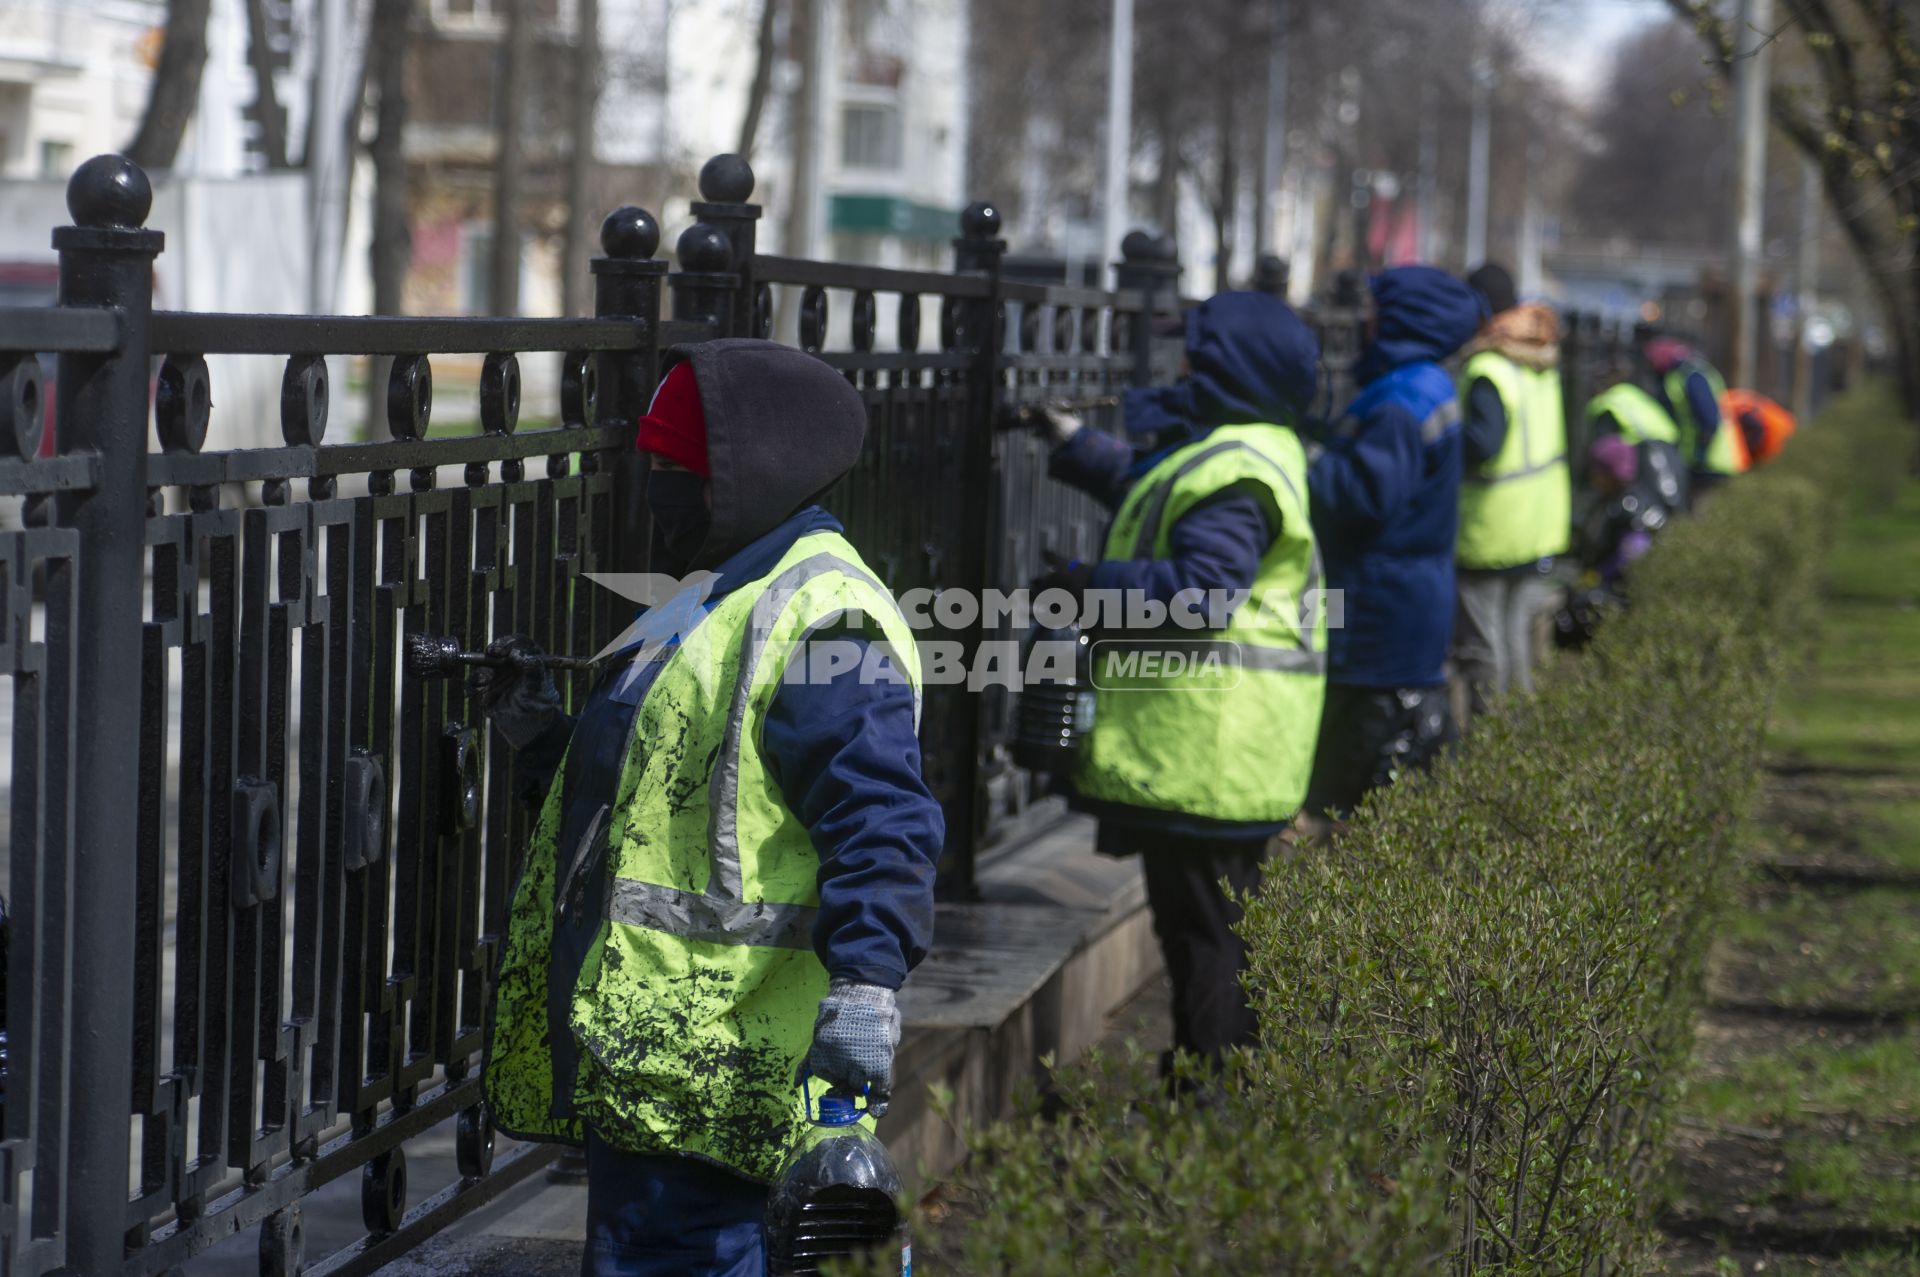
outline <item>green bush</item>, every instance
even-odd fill
[[[1737,480],[1670,532],[1636,571],[1634,605],[1536,695],[1477,721],[1474,736],[1431,772],[1373,796],[1332,846],[1278,863],[1247,910],[1252,989],[1265,1037],[1204,1105],[1163,1101],[1141,1065],[1064,1070],[1050,1115],[1030,1113],[980,1134],[948,1222],[922,1221],[918,1256],[931,1271],[1022,1274],[1347,1272],[1604,1273],[1644,1269],[1652,1240],[1646,1189],[1688,1050],[1711,918],[1724,896],[1733,834],[1754,794],[1771,691],[1804,648],[1829,531],[1829,485],[1857,469],[1815,428],[1774,469]]]
[[[1710,913],[1719,900],[1731,829],[1750,802],[1769,697],[1788,634],[1806,615],[1816,550],[1791,531],[1815,523],[1816,500],[1807,484],[1775,482],[1761,504],[1745,489],[1724,494],[1645,565],[1632,612],[1603,631],[1591,652],[1537,697],[1479,725],[1473,740],[1425,777],[1378,796],[1328,852],[1281,865],[1249,911],[1254,987],[1270,1049],[1303,1070],[1336,1058],[1392,1060],[1407,1078],[1435,1077],[1410,1128],[1445,1148],[1457,1269],[1562,1272],[1639,1266],[1647,1236],[1639,1204],[1675,1079],[1685,1062]]]
[[[917,1271],[1067,1277],[1090,1273],[1153,1277],[1235,1272],[1402,1274],[1427,1272],[1444,1261],[1448,1239],[1439,1150],[1410,1145],[1400,1136],[1414,1111],[1402,1078],[1388,1078],[1360,1060],[1304,1078],[1278,1072],[1274,1059],[1250,1059],[1203,1104],[1167,1101],[1160,1095],[1156,1060],[1137,1054],[1062,1071],[1046,1117],[1032,1111],[977,1135],[970,1169],[944,1198],[948,1219],[936,1228],[923,1218],[915,1229]]]

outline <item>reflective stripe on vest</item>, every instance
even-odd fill
[[[1486,380],[1499,395],[1508,426],[1498,454],[1462,476],[1457,561],[1467,569],[1513,568],[1566,552],[1571,539],[1571,491],[1567,467],[1567,446],[1561,383],[1557,371],[1526,368],[1495,351],[1476,354],[1466,366],[1461,385],[1463,399],[1475,381]]]
[[[1323,571],[1307,508],[1305,454],[1294,433],[1277,425],[1224,426],[1165,458],[1137,482],[1117,513],[1106,542],[1106,559],[1167,558],[1173,528],[1189,509],[1221,491],[1240,485],[1261,490],[1280,520],[1275,540],[1265,548],[1252,589],[1224,628],[1213,630],[1163,628],[1145,633],[1095,636],[1096,713],[1076,771],[1076,789],[1083,798],[1229,821],[1272,824],[1294,816],[1304,795],[1325,692],[1326,622],[1320,596]],[[1132,682],[1140,666],[1102,676],[1128,662],[1109,642],[1136,645],[1156,660],[1144,683]]]
[[[1637,385],[1625,381],[1610,388],[1594,398],[1586,409],[1590,422],[1610,415],[1620,428],[1622,437],[1632,444],[1655,442],[1678,445],[1680,440],[1679,427],[1658,399]]]
[[[512,904],[497,988],[486,1074],[487,1095],[502,1129],[521,1138],[579,1140],[588,1125],[611,1146],[635,1153],[684,1153],[763,1181],[774,1173],[790,1133],[805,1121],[794,1076],[829,978],[812,948],[819,859],[804,822],[789,807],[758,746],[765,715],[790,667],[807,660],[805,643],[856,613],[867,619],[859,629],[913,689],[916,722],[920,703],[919,659],[911,633],[891,598],[837,533],[802,536],[766,577],[730,592],[683,632],[640,701],[608,824],[608,912],[571,988],[553,988],[549,957],[554,932],[560,780],[549,791]],[[570,1087],[555,1087],[549,999],[559,998],[565,1030],[579,1049]]]
[[[1301,511],[1308,509],[1301,488],[1280,462],[1241,440],[1212,441],[1210,436],[1194,454],[1181,460],[1164,482],[1157,483],[1149,492],[1139,531],[1132,545],[1131,558],[1142,559],[1156,557],[1165,510],[1179,482],[1208,462],[1228,452],[1244,453],[1278,478]],[[1251,644],[1242,658],[1244,668],[1325,673],[1328,653],[1311,647],[1286,648]],[[1324,578],[1322,557],[1314,539],[1296,623],[1302,636],[1310,632],[1321,601],[1316,596]],[[1177,638],[1163,643],[1156,639],[1156,646],[1166,650],[1196,651],[1183,647]],[[1109,545],[1107,558],[1115,557]]]
[[[756,606],[743,635],[737,680],[720,757],[709,791],[711,861],[707,891],[699,894],[648,881],[616,877],[610,919],[707,942],[809,949],[817,909],[810,906],[744,901],[737,815],[742,735],[747,719],[751,691],[778,616],[768,618]],[[824,572],[834,572],[860,581],[885,596],[885,588],[862,568],[837,555],[818,554],[789,567],[762,587],[762,596],[791,591]],[[845,614],[841,613],[811,621],[797,641],[803,643]],[[921,711],[921,691],[916,683],[914,721],[917,730]]]

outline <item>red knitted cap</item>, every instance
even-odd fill
[[[638,423],[637,448],[677,463],[704,477],[710,477],[705,416],[692,364],[682,361],[673,367],[659,385],[647,413]]]

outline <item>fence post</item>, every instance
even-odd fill
[[[1587,384],[1585,362],[1587,357],[1582,331],[1583,314],[1579,311],[1568,311],[1564,317],[1560,354],[1560,367],[1565,421],[1571,426],[1577,413],[1584,408],[1583,390]]]
[[[693,202],[689,209],[697,220],[720,228],[730,243],[732,272],[737,276],[728,327],[729,336],[768,337],[772,320],[769,289],[761,289],[755,281],[756,223],[762,214],[759,206],[748,202],[756,180],[747,159],[729,152],[711,158],[701,168],[697,185],[703,200]]]
[[[1177,281],[1180,271],[1174,244],[1169,238],[1155,236],[1141,228],[1124,235],[1121,246],[1122,261],[1116,264],[1116,288],[1121,291],[1134,290],[1142,294],[1141,310],[1127,327],[1134,358],[1134,385],[1150,385],[1154,382],[1153,353],[1154,321],[1161,304],[1161,292],[1166,292],[1174,310],[1178,309]]]
[[[971,351],[975,360],[968,376],[968,413],[962,491],[969,494],[962,533],[967,555],[962,583],[980,599],[988,585],[995,554],[989,540],[999,521],[995,422],[1002,396],[1001,360],[1005,341],[1005,312],[1000,273],[1007,246],[999,234],[1002,217],[990,201],[974,201],[960,215],[961,235],[953,240],[956,274],[984,275],[988,287],[985,297],[955,300],[950,347]],[[960,754],[965,772],[959,791],[966,801],[965,822],[957,831],[949,812],[948,843],[952,862],[944,867],[940,888],[954,899],[971,899],[975,893],[975,862],[979,843],[988,823],[988,797],[985,784],[986,697],[969,694],[964,719],[969,738]],[[979,653],[987,634],[983,619],[976,619],[964,641],[969,660]]]
[[[724,228],[711,222],[697,221],[681,233],[675,247],[680,269],[667,278],[673,301],[673,319],[713,324],[716,337],[733,336],[732,323],[739,276],[732,272],[734,247]]]
[[[646,210],[630,205],[615,210],[604,219],[599,233],[604,254],[590,263],[595,283],[595,313],[597,317],[631,319],[641,326],[646,342],[641,350],[631,353],[607,353],[599,357],[598,427],[633,429],[646,408],[658,378],[661,283],[668,266],[652,257],[660,242],[657,222]],[[645,570],[649,545],[643,497],[646,459],[632,447],[617,452],[613,459],[613,525],[608,570],[626,572]]]
[[[108,354],[63,354],[58,363],[59,447],[63,454],[92,453],[98,461],[92,490],[60,494],[57,519],[77,532],[75,881],[72,899],[72,1000],[77,1012],[71,1044],[71,1160],[66,1225],[68,1266],[77,1274],[116,1274],[125,1262],[128,1219],[134,969],[136,812],[139,808],[139,709],[142,699],[141,643],[147,501],[147,429],[153,269],[164,236],[142,228],[153,198],[148,178],[132,161],[111,154],[86,161],[69,182],[66,201],[75,224],[52,232],[59,259],[59,304],[121,312],[120,348]]]

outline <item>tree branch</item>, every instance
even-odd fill
[[[208,54],[207,31],[210,0],[169,0],[164,39],[150,89],[148,103],[136,134],[125,151],[128,157],[148,171],[170,168],[174,163],[199,94],[200,83]]]
[[[742,157],[751,160],[761,119],[770,89],[775,58],[775,20],[777,0],[762,0],[757,30],[756,65],[749,92],[736,150]]]
[[[268,17],[263,0],[245,0],[248,28],[248,59],[255,89],[255,100],[252,113],[260,130],[260,146],[269,169],[282,170],[289,167],[286,128],[286,113],[277,95]]]

